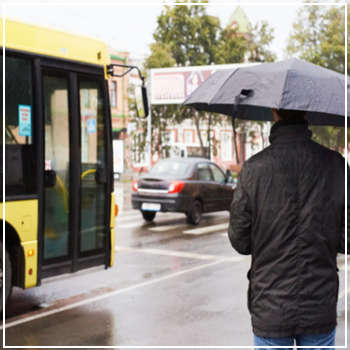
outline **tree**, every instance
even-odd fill
[[[273,38],[272,33],[266,22],[262,27],[255,26],[259,32],[258,42],[251,35],[249,43],[246,36],[238,34],[236,30],[229,28],[221,28],[219,19],[206,13],[207,8],[204,6],[192,6],[165,6],[157,21],[158,24],[154,36],[156,43],[167,43],[171,55],[175,60],[177,66],[222,64],[229,63],[239,63],[244,61],[248,45],[264,45],[264,50],[259,51],[261,54],[261,61],[271,53],[265,48]],[[201,125],[206,125],[207,129],[207,139],[210,139],[210,132],[212,127],[225,120],[222,116],[201,112],[197,112],[191,109],[180,107],[175,116],[175,121],[180,123],[186,119],[191,118],[195,126],[203,157],[206,153],[201,132]],[[211,144],[215,144],[215,140],[211,140]]]
[[[207,15],[205,6],[165,6],[161,14],[157,20],[157,27],[153,36],[156,43],[167,43],[169,47],[172,56],[175,60],[177,65],[181,66],[202,65],[207,65],[215,63],[216,49],[219,41],[220,25],[219,18]],[[198,0],[197,3],[207,3]]]
[[[207,14],[206,6],[182,5],[180,6],[165,6],[157,19],[157,25],[154,35],[155,42],[151,46],[151,55],[147,58],[145,65],[146,69],[165,67],[206,65],[244,62],[250,47],[250,56],[252,60],[256,57],[261,61],[273,60],[275,56],[269,49],[269,45],[273,38],[273,30],[269,28],[266,22],[253,26],[251,35],[243,35],[230,28],[222,28],[218,18]],[[207,154],[201,131],[204,124],[207,129],[206,139],[210,139],[210,132],[212,127],[228,119],[223,116],[211,113],[197,112],[193,109],[180,106],[152,106],[152,116],[153,130],[159,129],[159,133],[153,136],[153,140],[158,140],[156,144],[162,149],[167,127],[172,123],[181,123],[186,119],[191,119],[195,126],[203,155]],[[198,5],[207,1],[197,1]],[[211,140],[211,144],[215,144],[215,140]],[[165,119],[162,122],[157,117]]]
[[[245,55],[247,50],[248,40],[243,36],[238,34],[236,29],[225,28],[222,29],[219,37],[219,41],[216,49],[215,58],[215,64],[219,64],[234,63],[244,62]]]
[[[328,7],[316,6],[303,6],[298,12],[298,19],[293,25],[293,31],[289,38],[287,48],[287,54],[291,56],[295,56],[318,65],[343,73],[345,72],[345,22],[344,7]]]
[[[345,72],[345,14],[344,7],[337,7],[333,6],[328,8],[323,6],[303,6],[298,12],[298,19],[293,25],[293,30],[289,38],[286,53],[291,56],[295,56],[315,64],[343,73]],[[334,127],[311,127],[313,133],[313,137],[316,141],[334,149],[340,149],[344,148],[344,128]]]
[[[222,50],[226,50],[234,55],[237,50],[227,45],[223,45],[219,18],[207,14],[205,6],[190,6],[165,6],[157,21],[157,27],[154,34],[155,43],[159,45],[166,42],[169,55],[175,60],[177,66],[185,66],[210,65],[215,63],[219,60],[218,49]],[[164,112],[163,118],[167,120],[167,125],[171,122],[180,123],[187,119],[193,120],[203,155],[204,156],[206,152],[201,132],[201,125],[208,125],[208,135],[210,135],[210,127],[216,123],[220,118],[204,113],[197,112],[189,108],[177,107],[177,109],[168,106],[156,107]],[[148,64],[148,68],[156,68],[161,66]],[[238,54],[239,59],[243,61],[244,55]],[[222,57],[219,63],[226,63]],[[151,46],[152,52],[151,57],[155,52]],[[238,49],[242,52],[242,46]],[[168,113],[171,112],[170,119]]]
[[[146,59],[145,64],[145,69],[171,67],[176,65],[176,60],[172,57],[169,46],[163,43],[154,43],[150,45],[151,53],[151,55]]]
[[[272,62],[276,60],[276,55],[268,48],[272,42],[274,38],[274,29],[270,28],[267,21],[257,22],[254,26],[251,26],[250,31],[248,43],[248,60],[251,62]]]
[[[152,123],[152,140],[156,140],[152,144],[151,154],[158,153],[161,155],[168,152],[169,146],[167,142],[167,129],[169,125],[174,122],[174,117],[176,113],[176,106],[172,105],[151,105]],[[152,68],[162,68],[175,66],[176,62],[170,52],[169,46],[163,43],[153,43],[151,46],[151,55],[147,57],[144,66],[146,71]],[[138,136],[136,144],[137,149],[132,150],[135,152],[137,151],[141,153],[145,152],[147,129],[147,119],[139,118],[136,114],[133,122],[135,122],[137,126],[137,130],[142,130],[142,134]],[[135,109],[132,100],[130,104],[130,109]],[[165,119],[164,116],[168,116]],[[136,134],[135,137],[136,142]]]

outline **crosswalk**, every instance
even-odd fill
[[[215,215],[215,222],[213,222],[213,216],[212,214],[209,221],[205,214],[199,226],[194,226],[186,223],[186,219],[184,214],[176,213],[158,213],[153,223],[148,223],[144,221],[140,212],[136,210],[127,210],[120,212],[116,220],[116,227],[122,229],[128,229],[139,228],[147,231],[151,233],[164,233],[174,231],[181,232],[184,236],[189,235],[198,236],[210,234],[228,240],[228,223],[229,217],[228,213],[221,212]],[[340,271],[346,271],[350,272],[350,268],[346,269],[344,256],[338,256],[338,267]],[[122,250],[133,249],[129,247],[117,247],[117,250]],[[155,251],[147,251],[148,253],[159,254],[159,250]],[[212,259],[208,256],[203,256],[202,259]],[[180,253],[176,252],[175,255]]]
[[[148,231],[157,233],[173,231],[175,230],[180,231],[185,235],[193,235],[197,236],[209,234],[217,234],[221,237],[227,237],[228,221],[228,213],[224,212],[219,213],[213,222],[213,215],[209,216],[203,215],[200,225],[196,226],[186,223],[186,218],[184,214],[178,213],[158,213],[155,219],[151,224],[144,221],[141,214],[138,210],[133,210],[129,209],[120,212],[116,220],[116,227],[122,229],[132,229],[141,228]]]

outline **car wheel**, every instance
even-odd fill
[[[3,249],[3,245],[4,244],[0,243],[1,251],[0,272],[0,286],[1,300],[0,311],[2,311],[3,303],[2,304],[3,295],[4,277],[5,279],[5,288],[6,286],[5,295],[5,305],[11,293],[12,287],[12,269],[10,257],[5,247],[4,251]],[[6,270],[4,274],[3,259],[3,251],[5,254],[5,264]]]
[[[148,211],[141,211],[142,213],[143,219],[148,222],[152,222],[154,219],[156,215],[156,212]]]
[[[198,225],[201,219],[202,215],[202,205],[200,201],[196,200],[194,201],[189,213],[186,214],[188,222],[194,225]]]

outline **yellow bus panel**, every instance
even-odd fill
[[[110,232],[111,236],[110,239],[111,245],[110,250],[111,248],[110,262],[110,266],[113,266],[114,264],[115,244],[115,218],[116,220],[115,211],[115,196],[114,192],[112,192],[111,197],[111,213],[110,218],[111,216],[110,227]]]
[[[5,19],[5,47],[17,50],[64,59],[105,66],[110,63],[106,44],[102,41],[51,29],[39,27],[32,25]],[[3,39],[2,33],[3,25],[3,21],[1,18],[0,23],[1,44]]]
[[[26,200],[10,201],[5,203],[5,221],[14,228],[18,235],[24,252],[25,270],[24,287],[27,288],[36,286],[37,282],[38,256],[38,243],[37,239],[38,229],[38,200]],[[3,205],[1,202],[0,207],[0,214],[1,220],[3,215]]]

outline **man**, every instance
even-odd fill
[[[293,346],[294,342],[299,346],[315,345],[334,346],[336,322],[336,308],[338,295],[337,252],[344,253],[345,167],[344,158],[338,153],[328,149],[311,140],[312,134],[304,117],[305,112],[272,109],[275,122],[271,129],[270,146],[250,159],[243,165],[231,207],[229,235],[232,246],[241,254],[252,255],[251,268],[248,273],[249,284],[248,297],[248,307],[251,314],[255,346]]]

